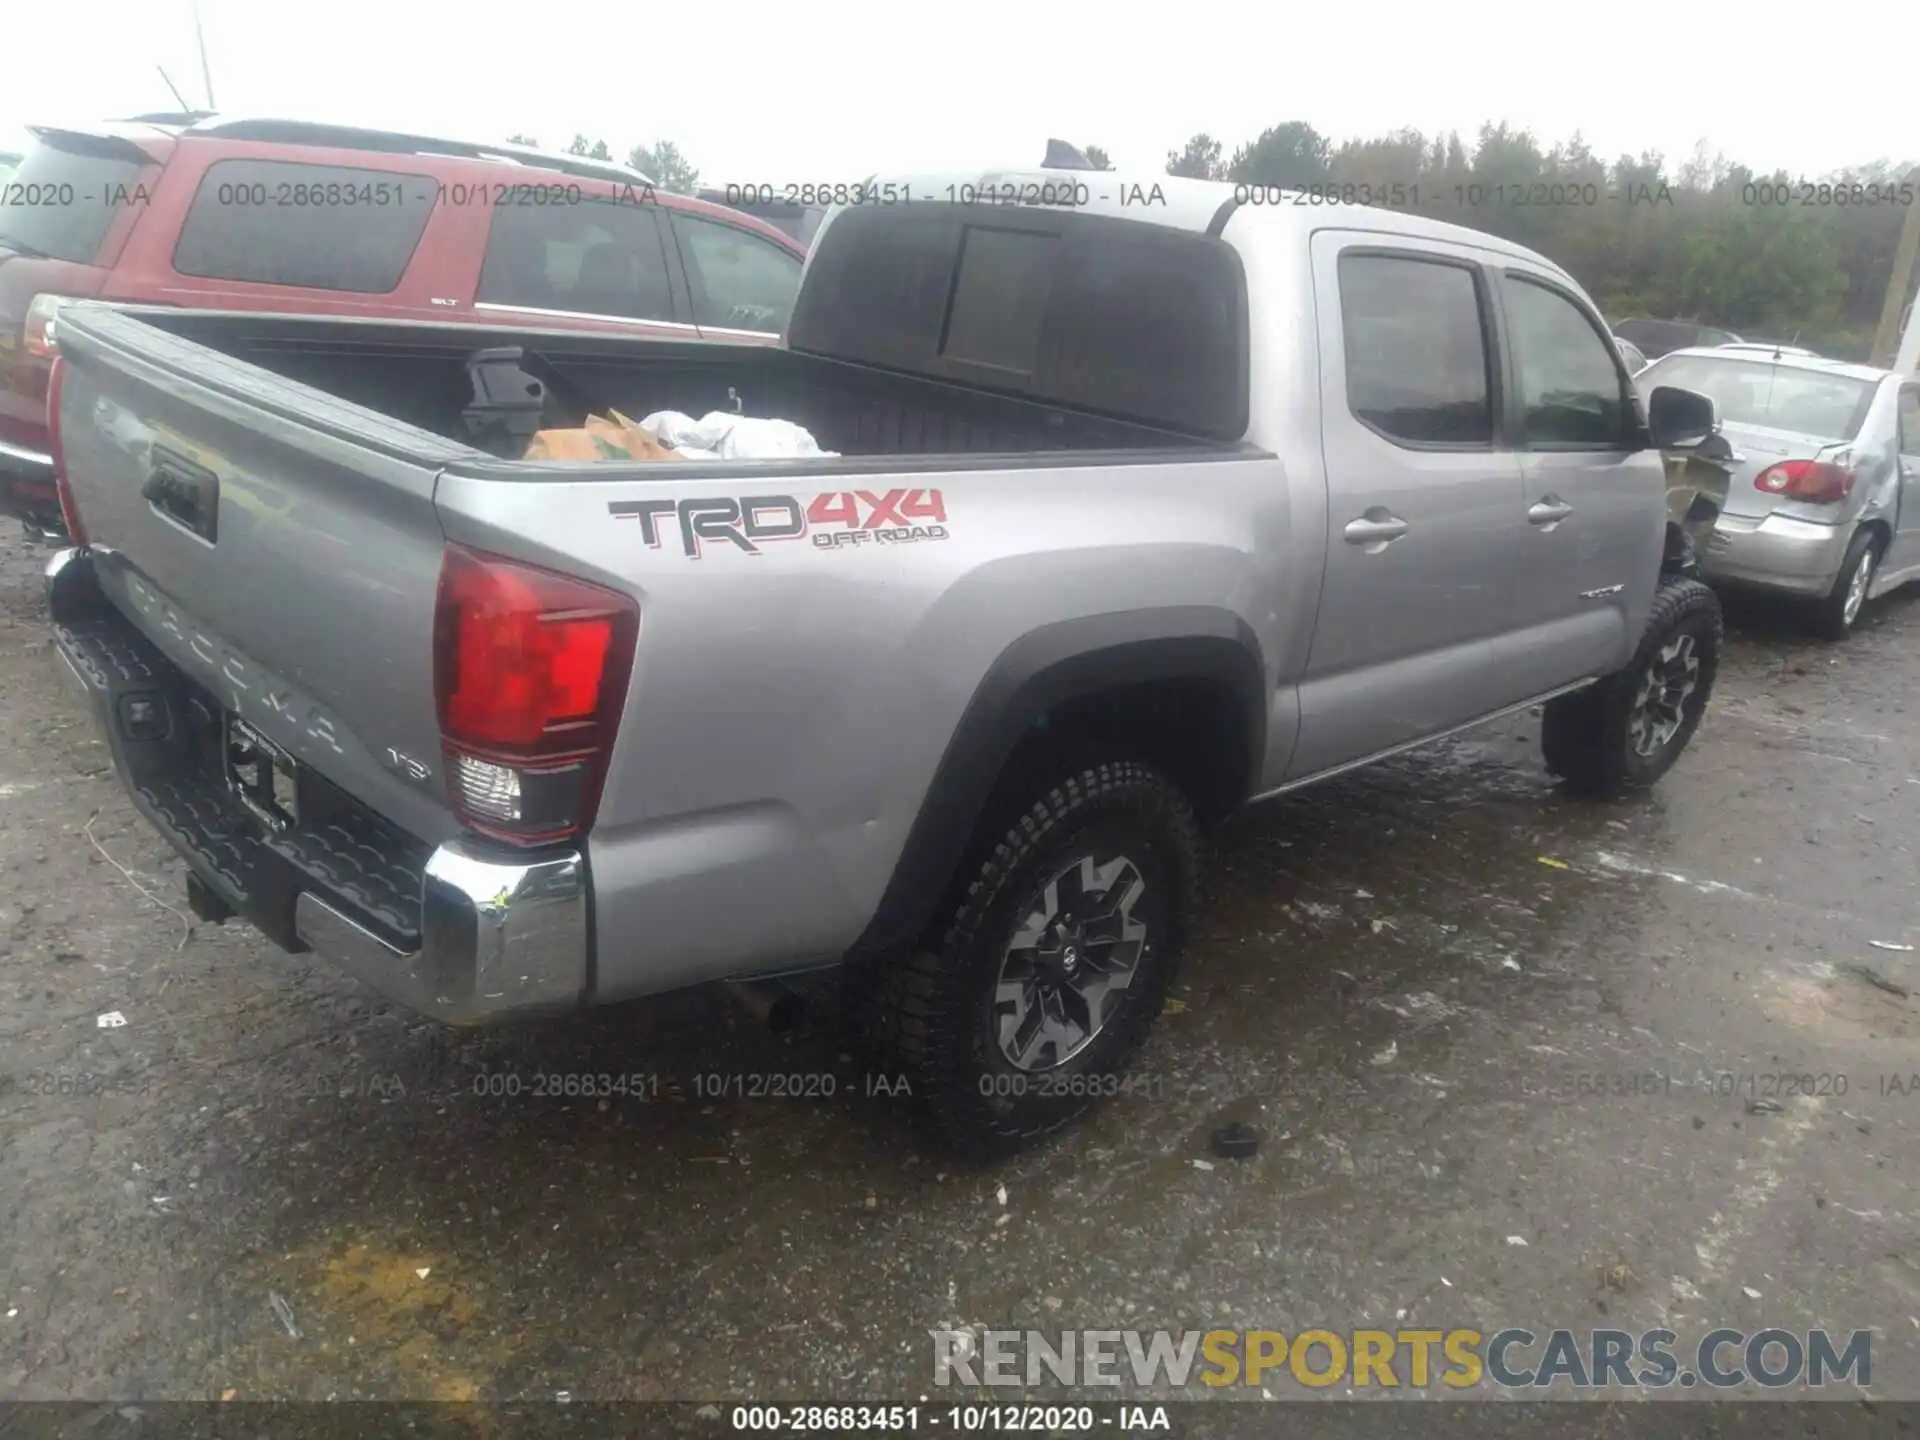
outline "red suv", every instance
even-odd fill
[[[786,324],[806,249],[779,229],[722,206],[655,190],[645,176],[617,165],[533,150],[292,121],[150,116],[81,129],[37,128],[20,168],[0,182],[0,508],[50,536],[61,532],[46,430],[45,397],[61,302],[86,297],[204,308],[278,311],[773,342]]]

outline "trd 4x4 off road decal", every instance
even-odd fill
[[[794,496],[774,495],[609,501],[608,510],[615,518],[635,517],[646,545],[660,548],[664,521],[675,520],[685,555],[701,559],[703,542],[727,542],[750,555],[760,555],[764,544],[808,538],[817,549],[842,549],[865,545],[888,545],[948,539],[944,501],[940,489],[892,489],[880,495],[866,490],[818,493],[804,504]]]

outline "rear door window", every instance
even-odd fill
[[[629,319],[676,322],[672,283],[655,204],[587,198],[578,203],[545,205],[506,203],[496,204],[476,299],[480,302],[500,306]]]
[[[436,188],[429,178],[388,171],[263,160],[224,160],[210,165],[201,180],[174,249],[173,268],[182,275],[324,290],[385,294],[397,288],[431,213]]]
[[[791,313],[800,280],[801,260],[777,244],[743,229],[676,212],[672,219],[680,240],[694,305],[695,322],[704,327],[732,328],[777,333],[783,329]]]
[[[91,265],[120,207],[134,197],[145,159],[125,143],[81,135],[46,135],[26,153],[17,170],[8,176],[0,166],[0,245],[24,254]]]
[[[1339,258],[1339,277],[1348,405],[1355,417],[1384,437],[1402,444],[1491,446],[1494,430],[1488,347],[1476,273],[1466,266],[1424,257],[1346,253]]]
[[[1568,297],[1545,285],[1511,273],[1503,277],[1503,293],[1518,374],[1524,443],[1530,447],[1614,449],[1630,444],[1628,392],[1613,348],[1596,322]]]
[[[1902,455],[1909,458],[1920,459],[1920,389],[1909,386],[1901,389],[1898,396],[1899,450]]]

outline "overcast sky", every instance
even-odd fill
[[[1879,158],[1920,158],[1920,99],[1912,80],[1920,48],[1920,9],[1908,0],[1860,0],[1835,31],[1767,6],[1621,0],[1614,4],[1427,3],[1151,4],[969,0],[953,6],[740,0],[672,7],[569,0],[507,5],[325,0],[318,4],[201,0],[215,95],[224,111],[354,120],[488,140],[523,131],[556,148],[578,131],[606,139],[620,156],[635,142],[673,138],[709,182],[856,179],[878,170],[1037,163],[1049,135],[1104,146],[1121,168],[1162,169],[1166,152],[1200,129],[1232,148],[1271,124],[1302,118],[1337,140],[1411,125],[1429,133],[1504,119],[1550,142],[1581,132],[1603,157],[1655,148],[1683,161],[1700,141],[1758,169],[1810,175]],[[0,29],[10,61],[0,82],[0,148],[19,148],[25,123],[129,114],[173,105],[155,64],[197,105],[204,98],[188,0],[13,1]]]

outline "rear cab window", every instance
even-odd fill
[[[1635,379],[1645,393],[1657,385],[1672,385],[1706,394],[1714,401],[1722,422],[1786,431],[1838,443],[1856,438],[1874,398],[1875,384],[1858,378],[1759,359],[1681,354],[1661,359]]]
[[[0,245],[26,255],[84,264],[93,264],[119,210],[138,199],[140,174],[149,161],[126,142],[69,133],[48,133],[27,151],[17,170],[0,180]]]
[[[1495,433],[1489,356],[1478,275],[1470,266],[1437,257],[1348,252],[1341,254],[1338,269],[1348,405],[1355,418],[1386,439],[1403,446],[1491,447]]]
[[[927,205],[848,207],[820,233],[786,333],[786,344],[796,351],[973,385],[1039,402],[1081,408],[1183,434],[1236,442],[1246,434],[1249,404],[1246,278],[1238,254],[1224,240],[1114,217],[1026,206]]]
[[[398,288],[435,205],[435,185],[428,177],[387,170],[274,160],[231,159],[215,161],[204,171],[174,247],[172,267],[184,276],[367,294],[389,294]]]
[[[532,186],[523,195],[510,187],[495,200],[475,301],[479,307],[654,322],[686,323],[677,300],[657,203],[632,187],[606,195],[591,187],[566,187],[557,200],[546,187]]]

